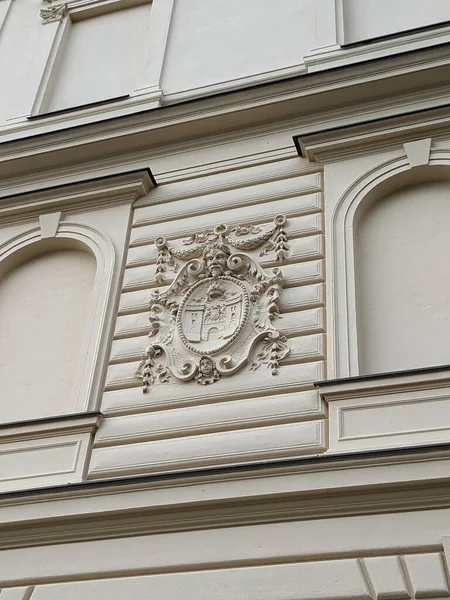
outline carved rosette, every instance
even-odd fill
[[[154,241],[158,251],[156,266],[156,282],[163,283],[168,269],[177,274],[171,285],[162,293],[157,290],[150,297],[150,343],[145,352],[136,373],[143,381],[143,389],[146,393],[156,384],[169,382],[172,376],[179,381],[209,385],[240,370],[251,360],[251,371],[265,365],[274,376],[278,373],[281,360],[290,352],[286,340],[277,330],[274,322],[279,316],[278,304],[283,281],[281,271],[275,267],[270,273],[265,271],[257,261],[247,253],[259,249],[259,256],[272,252],[275,260],[280,262],[286,259],[289,248],[285,230],[286,218],[279,214],[270,226],[247,225],[230,228],[222,224],[212,230],[193,235],[183,241],[182,248],[169,246],[163,237]]]

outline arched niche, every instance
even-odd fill
[[[355,229],[355,271],[359,366],[360,374],[402,370],[448,364],[450,359],[450,182],[435,180],[410,185],[389,193],[372,204],[361,216]]]
[[[343,377],[429,366],[450,362],[443,348],[446,342],[436,343],[426,359],[426,348],[416,352],[413,348],[400,351],[405,339],[408,345],[428,345],[437,339],[432,329],[440,321],[442,340],[446,337],[442,328],[446,326],[446,274],[445,257],[439,256],[435,276],[429,270],[422,279],[423,287],[418,280],[417,268],[433,267],[432,253],[445,253],[445,232],[450,223],[444,224],[450,200],[450,152],[443,149],[431,151],[429,164],[411,169],[406,156],[399,156],[382,163],[363,174],[349,186],[338,203],[331,218],[329,254],[331,267],[328,277],[329,299],[330,377]],[[417,220],[421,220],[421,215],[426,215],[426,228],[422,232],[421,240],[431,235],[434,221],[439,217],[440,225],[435,231],[436,247],[430,246],[420,255],[415,231]],[[389,261],[390,253],[395,252],[395,242],[401,231],[412,247],[402,244],[409,257],[396,253],[395,260]],[[427,327],[427,319],[422,320],[416,331],[411,326],[407,332],[402,325],[419,317],[429,317],[431,327]],[[390,269],[395,283],[380,300]],[[436,309],[428,314],[425,297],[430,301],[430,294],[435,296],[430,305]],[[402,313],[399,306],[405,307],[406,299],[410,300],[409,308]],[[364,237],[368,240],[367,251],[364,255]],[[427,207],[427,187],[430,192],[430,203]],[[411,285],[411,277],[417,286]]]
[[[89,226],[66,222],[60,225],[57,235],[49,239],[40,239],[39,229],[31,230],[0,247],[0,377],[2,392],[0,399],[1,423],[75,413],[95,408],[96,383],[101,366],[96,364],[100,350],[114,258],[112,243],[102,234]]]

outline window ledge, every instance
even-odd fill
[[[0,425],[0,488],[1,492],[30,489],[40,486],[60,485],[82,482],[93,436],[99,425],[101,417],[100,412],[89,412],[15,422]]]
[[[356,452],[378,449],[386,449],[446,442],[450,440],[450,365],[436,367],[317,382],[316,385],[322,398],[327,402],[329,410],[329,453]]]
[[[69,433],[95,433],[96,429],[98,428],[101,416],[101,412],[95,411],[93,412],[79,413],[40,418],[0,424],[0,444],[5,442],[36,438],[47,436],[64,434]]]

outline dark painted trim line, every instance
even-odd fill
[[[382,457],[409,455],[418,453],[428,456],[431,451],[446,451],[450,454],[450,442],[441,443],[419,446],[411,446],[407,448],[401,448],[360,451],[362,452],[335,454],[331,455],[319,454],[300,458],[265,461],[220,467],[210,467],[172,472],[114,478],[82,482],[56,486],[50,486],[10,492],[0,492],[0,501],[7,498],[24,497],[35,495],[54,494],[64,492],[101,489],[113,486],[119,487],[156,482],[172,482],[178,479],[195,478],[208,475],[213,476],[239,473],[246,474],[256,473],[269,468],[273,470],[304,465],[325,465],[339,460],[344,461]]]
[[[102,413],[99,411],[91,411],[87,412],[75,413],[32,419],[29,419],[17,421],[8,422],[4,423],[0,423],[0,430],[9,428],[18,427],[36,424],[75,420],[76,419],[85,417],[102,416]]]
[[[440,105],[411,111],[404,112],[400,114],[385,116],[367,120],[357,121],[350,124],[328,128],[316,130],[307,131],[303,133],[294,135],[293,140],[295,146],[300,157],[305,157],[300,146],[300,138],[315,135],[321,135],[338,131],[345,131],[360,126],[369,125],[378,123],[407,117],[418,114],[422,114],[450,107],[450,103],[447,102]]]
[[[40,119],[64,114],[71,113],[85,109],[94,107],[98,106],[102,106],[113,103],[125,100],[130,98],[129,94],[124,95],[93,102],[58,110],[40,113],[35,115],[31,115],[26,118],[29,120],[36,120]]]
[[[304,158],[305,157],[301,148],[300,143],[300,138],[311,134],[306,133],[304,134],[300,134],[294,135],[292,139],[293,139],[294,145],[298,154],[300,158]],[[320,132],[322,133],[328,130],[321,130]]]
[[[314,382],[313,386],[323,386],[349,382],[368,381],[386,378],[391,378],[400,377],[406,375],[410,375],[432,373],[437,373],[445,371],[450,371],[450,364],[445,365],[441,365],[429,367],[425,367],[396,371],[392,371],[372,374],[324,380]]]
[[[418,27],[395,33],[387,34],[365,39],[357,42],[346,43],[340,44],[343,49],[348,49],[360,47],[373,44],[382,41],[386,41],[393,40],[400,37],[404,38],[411,35],[428,31],[432,31],[444,28],[450,26],[450,20],[424,26]]]

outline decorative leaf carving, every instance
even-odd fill
[[[275,225],[273,233],[270,237],[268,244],[260,251],[260,256],[266,255],[269,251],[274,251],[278,262],[283,262],[287,258],[289,249],[287,236],[283,226],[286,224],[286,217],[279,215],[274,219]]]
[[[68,12],[68,7],[67,3],[63,3],[59,4],[56,4],[40,9],[40,17],[42,18],[43,24],[50,23],[56,21],[61,21]]]
[[[162,354],[161,350],[157,346],[150,345],[142,356],[143,360],[136,373],[136,374],[142,378],[143,384],[143,392],[147,394],[151,386],[158,382],[161,383],[167,383],[170,379],[170,373],[166,366],[165,366],[158,360]]]
[[[250,370],[255,371],[262,365],[264,365],[271,371],[272,375],[277,375],[280,368],[280,361],[287,356],[289,352],[286,337],[280,336],[278,332],[271,332],[264,340],[263,346],[256,356],[250,367]]]

